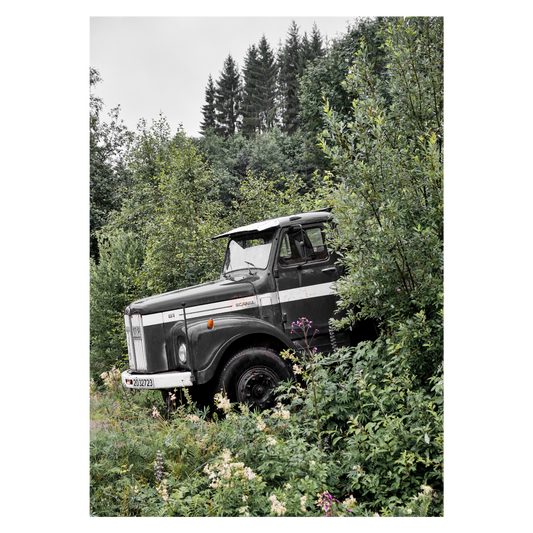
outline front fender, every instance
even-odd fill
[[[278,345],[289,349],[294,345],[287,335],[278,328],[267,322],[258,318],[242,316],[236,317],[227,316],[219,318],[215,318],[213,328],[209,329],[206,319],[188,324],[190,359],[191,366],[199,384],[207,382],[214,376],[225,353],[235,344],[243,341],[245,337],[250,336],[249,346],[253,346],[254,338],[270,338]]]

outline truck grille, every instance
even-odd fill
[[[147,364],[145,350],[145,341],[142,320],[142,315],[138,314],[131,315],[125,315],[125,323],[129,360],[129,365],[131,370],[138,371],[147,370]]]

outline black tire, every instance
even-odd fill
[[[232,403],[246,403],[250,408],[263,410],[273,407],[276,401],[273,391],[281,381],[287,380],[293,377],[291,370],[274,350],[260,347],[253,347],[238,352],[229,359],[220,374],[217,388],[218,392],[225,392]]]

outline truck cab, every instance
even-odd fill
[[[166,399],[176,387],[202,388],[213,393],[224,390],[232,402],[243,402],[260,409],[270,408],[275,401],[272,392],[279,382],[293,377],[291,366],[279,355],[282,350],[294,348],[302,332],[292,324],[304,317],[312,322],[313,331],[318,330],[313,338],[313,346],[323,353],[351,343],[350,332],[334,332],[329,325],[329,319],[335,316],[336,296],[334,285],[341,273],[335,254],[328,250],[325,240],[325,225],[332,220],[328,209],[271,219],[235,229],[214,237],[229,239],[219,280],[138,300],[125,308],[125,322],[130,368],[121,374],[124,387],[135,389],[160,389]]]

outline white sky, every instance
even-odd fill
[[[98,70],[103,80],[95,87],[95,93],[103,99],[106,111],[121,104],[121,117],[130,129],[134,129],[139,119],[156,119],[160,112],[167,118],[173,132],[182,124],[188,136],[198,136],[202,116],[201,109],[205,102],[205,91],[210,73],[215,81],[219,78],[225,60],[230,52],[241,70],[247,49],[253,44],[257,44],[264,33],[273,50],[277,50],[280,40],[284,43],[292,20],[296,21],[301,37],[306,31],[309,37],[315,21],[322,36],[331,39],[346,32],[347,24],[355,19],[356,15],[342,17],[92,17],[90,23],[90,65]]]

